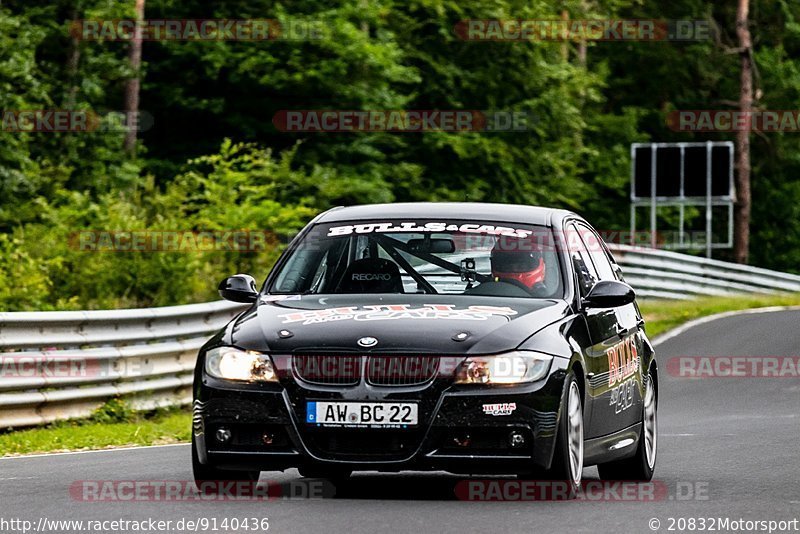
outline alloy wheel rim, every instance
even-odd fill
[[[582,476],[583,460],[583,420],[580,393],[576,383],[573,382],[570,387],[568,398],[568,434],[569,452],[570,474],[574,483],[579,484]]]
[[[657,448],[657,420],[655,396],[655,391],[652,377],[648,377],[645,394],[644,403],[644,433],[646,460],[650,469],[654,467],[656,458]]]

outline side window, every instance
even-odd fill
[[[625,282],[621,267],[620,266],[613,254],[606,245],[605,250],[613,269],[617,280]]]
[[[577,226],[584,244],[587,248],[599,275],[599,280],[616,280],[617,278],[607,255],[603,244],[600,237],[592,230],[588,227],[582,224],[578,224]]]
[[[581,295],[586,296],[598,279],[598,273],[592,261],[589,251],[581,238],[579,230],[573,222],[567,227],[566,240],[570,256],[578,276],[581,289]]]

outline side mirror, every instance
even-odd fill
[[[220,295],[223,299],[235,302],[246,303],[256,302],[258,295],[255,279],[251,276],[246,274],[236,274],[225,279],[219,284],[218,289]]]
[[[605,308],[622,307],[635,301],[635,292],[628,284],[618,281],[606,281],[598,281],[583,300],[584,306],[588,308]]]

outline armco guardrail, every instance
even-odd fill
[[[192,376],[198,350],[213,332],[226,324],[235,314],[244,309],[243,305],[223,301],[192,305],[156,308],[101,311],[38,312],[0,312],[0,428],[36,425],[62,419],[88,416],[110,398],[123,395],[136,408],[147,409],[156,407],[188,404],[191,400]]]
[[[64,312],[0,312],[0,428],[27,426],[89,415],[111,397],[124,396],[136,408],[146,409],[161,406],[185,405],[191,401],[192,375],[198,349],[212,334],[247,306],[222,301],[203,304],[146,309]],[[726,295],[746,293],[800,292],[800,276],[722,262],[670,252],[613,245],[612,250],[628,281],[641,297],[683,299],[704,295]]]
[[[637,296],[647,298],[687,299],[702,296],[720,296],[755,293],[800,292],[800,276],[743,265],[714,260],[666,251],[640,248],[622,245],[615,245],[610,247],[616,259],[622,268],[626,280],[636,290]]]

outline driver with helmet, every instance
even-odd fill
[[[492,249],[490,258],[492,276],[495,282],[505,282],[521,287],[529,292],[544,289],[544,284],[546,272],[546,266],[542,251],[534,249],[532,241],[518,238],[500,237]]]

